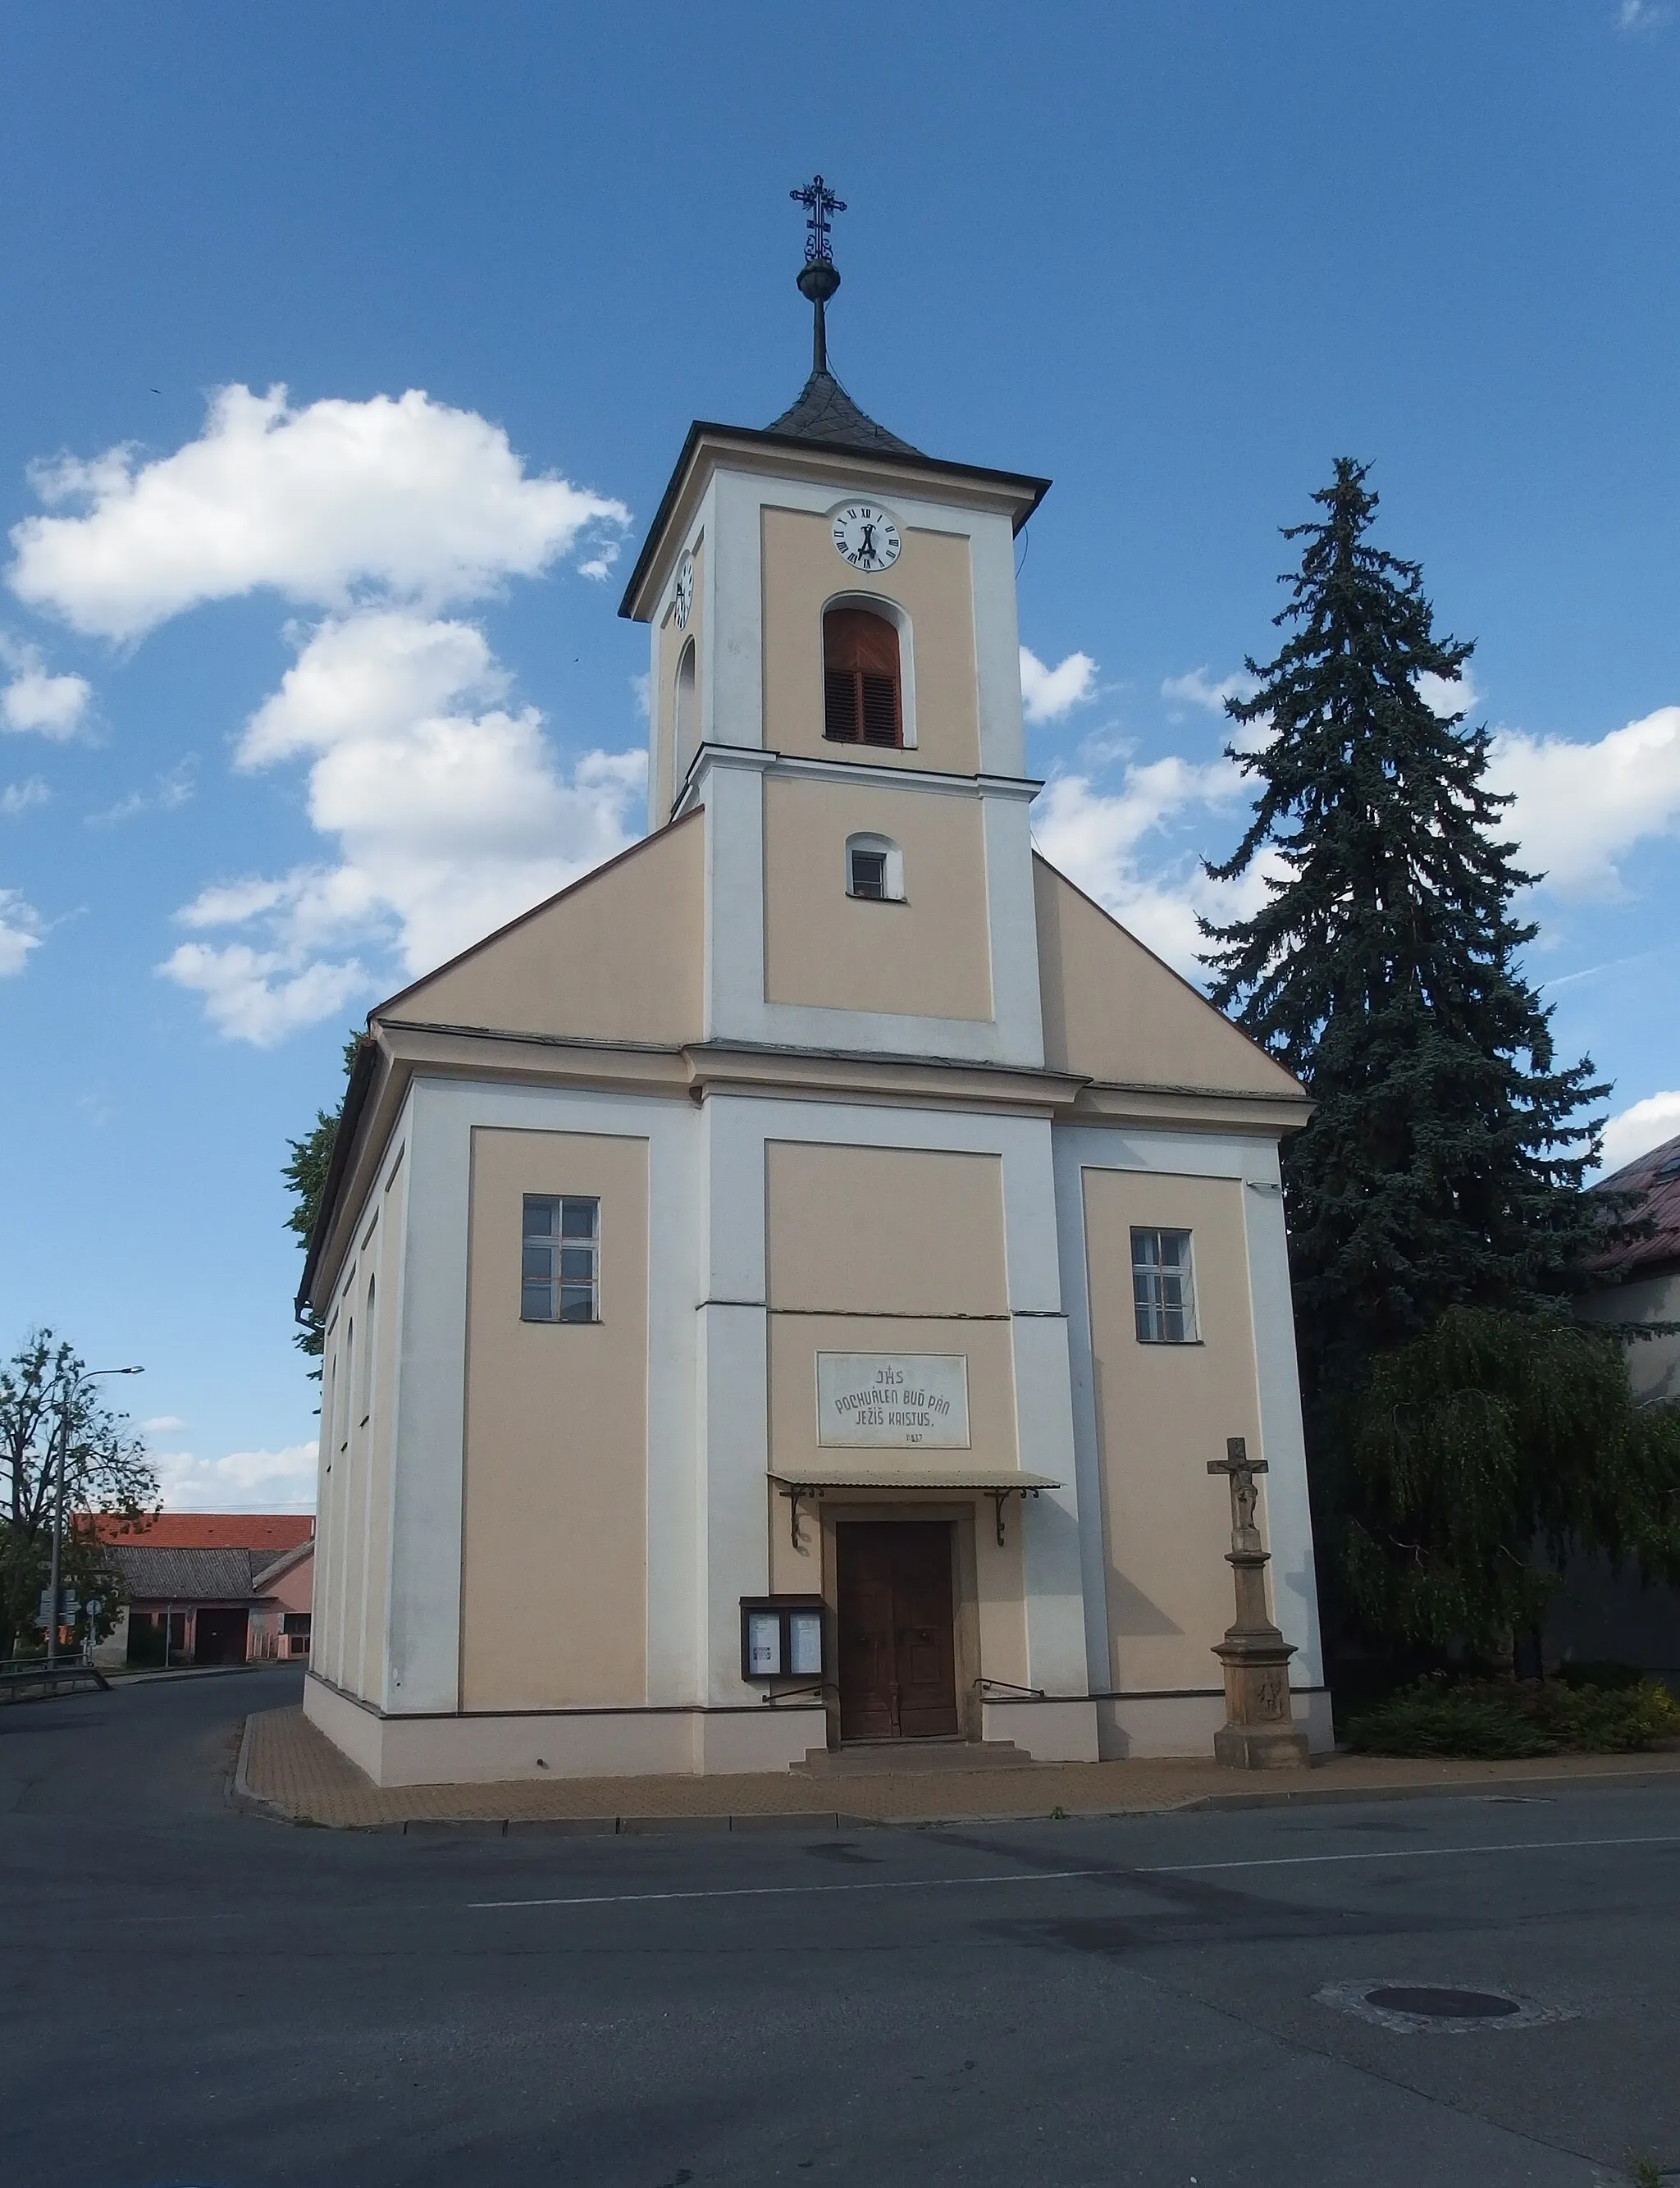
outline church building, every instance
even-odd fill
[[[1277,1151],[1310,1113],[1300,1086],[1033,848],[1019,673],[1014,544],[1046,481],[925,455],[865,417],[827,369],[823,312],[837,285],[819,179],[801,287],[815,313],[815,366],[794,405],[765,429],[694,424],[630,578],[622,610],[651,634],[648,835],[635,846],[375,1008],[357,1054],[301,1296],[325,1323],[315,1606],[307,1713],[379,1784],[787,1768],[852,1742],[979,1741],[1050,1761],[1209,1753],[1225,1715],[1217,1645],[1232,1613],[1227,1486],[1207,1470],[1235,1435],[1267,1464],[1260,1508],[1298,1727],[1328,1746]]]

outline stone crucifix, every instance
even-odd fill
[[[1268,1471],[1266,1461],[1249,1458],[1244,1437],[1228,1438],[1225,1459],[1208,1462],[1208,1473],[1228,1477],[1232,1543],[1226,1559],[1234,1569],[1236,1619],[1214,1651],[1223,1666],[1227,1721],[1215,1736],[1215,1758],[1229,1767],[1251,1769],[1306,1764],[1308,1758],[1306,1735],[1293,1725],[1288,1663],[1294,1650],[1267,1615],[1265,1569],[1269,1561],[1257,1524],[1258,1477]]]

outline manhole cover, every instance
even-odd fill
[[[1577,2006],[1542,2003],[1508,1987],[1495,1991],[1466,1985],[1404,1983],[1367,1979],[1326,1984],[1315,1993],[1316,2002],[1397,2034],[1448,2034],[1477,2030],[1515,2030],[1576,2017]]]
[[[1366,1993],[1367,2003],[1379,2009],[1412,2015],[1456,2019],[1502,2017],[1522,2011],[1518,2000],[1486,1992],[1430,1988],[1379,1987]]]

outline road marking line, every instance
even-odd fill
[[[811,1897],[828,1894],[1025,1884],[1105,1877],[1117,1879],[1201,1873],[1222,1870],[1364,1863],[1541,1851],[1680,1845],[1680,1834],[1388,1850],[1370,1850],[1303,1856],[1251,1858],[1128,1868],[1108,1864],[1053,1871],[1017,1871],[971,1876],[926,1879],[865,1881],[843,1884],[803,1884],[779,1886],[699,1888],[668,1892],[554,1897],[468,1903],[468,1911],[499,1911],[551,1907],[578,1907],[779,1896]]]
[[[1209,1863],[1176,1864],[1130,1872],[1138,1875],[1187,1873],[1200,1870],[1310,1865],[1382,1860],[1430,1858],[1455,1854],[1478,1854],[1680,1844],[1680,1835],[1655,1835],[1643,1836],[1506,1842],[1474,1846],[1348,1852],[1306,1856],[1230,1859]]]

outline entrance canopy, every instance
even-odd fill
[[[968,1490],[997,1493],[1026,1493],[1061,1487],[1060,1482],[1051,1477],[1013,1469],[959,1463],[948,1469],[924,1465],[909,1469],[862,1462],[820,1462],[769,1470],[769,1478],[782,1489],[816,1494],[825,1489],[839,1487]]]
[[[984,1492],[994,1500],[997,1542],[1002,1547],[1006,1539],[1003,1518],[1005,1503],[1012,1495],[1031,1496],[1062,1486],[1057,1480],[1031,1472],[982,1464],[923,1465],[910,1468],[853,1461],[826,1462],[769,1469],[768,1477],[789,1500],[791,1537],[794,1548],[800,1548],[799,1509],[801,1500],[820,1498],[829,1489],[905,1490]]]

